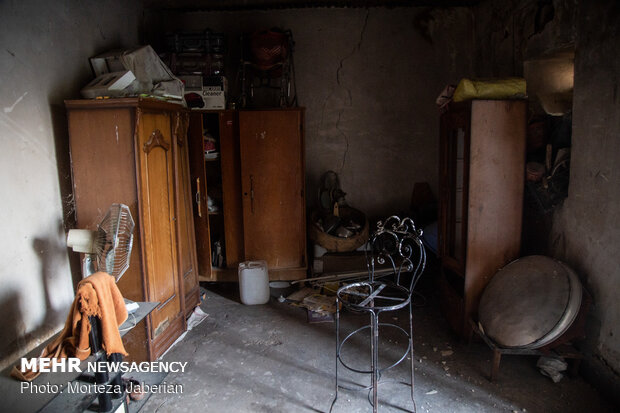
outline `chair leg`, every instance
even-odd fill
[[[336,296],[336,316],[335,320],[336,334],[336,347],[335,370],[335,395],[333,400],[330,406],[329,412],[331,412],[336,401],[338,397],[338,375],[339,353],[340,348],[339,331],[339,303],[338,296]]]
[[[378,373],[379,369],[378,362],[378,336],[379,332],[378,321],[378,314],[371,312],[371,341],[372,363],[372,381],[373,403],[373,413],[376,413],[378,409]]]
[[[413,404],[413,413],[417,410],[414,397],[414,363],[415,357],[414,359],[413,340],[413,319],[412,304],[410,301],[409,306],[409,337],[410,355],[411,379],[411,397]]]

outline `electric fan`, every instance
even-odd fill
[[[72,229],[68,232],[67,243],[75,252],[86,253],[82,263],[83,277],[87,277],[97,271],[103,271],[113,276],[117,282],[128,268],[133,242],[133,230],[135,225],[127,205],[116,203],[111,206],[101,222],[99,223],[96,231],[77,229]]]

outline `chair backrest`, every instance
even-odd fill
[[[374,282],[375,278],[394,274],[396,284],[403,286],[412,292],[425,268],[426,262],[426,252],[421,239],[423,231],[416,228],[414,221],[406,217],[401,219],[397,216],[391,216],[386,219],[377,223],[377,230],[370,236],[366,250],[366,256],[370,281]],[[401,284],[401,276],[406,273],[412,275],[408,286]],[[385,273],[385,266],[391,272]]]

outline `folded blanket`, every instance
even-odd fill
[[[53,358],[60,359],[70,357],[76,357],[83,361],[91,354],[89,335],[91,327],[88,316],[95,316],[99,318],[101,323],[102,347],[108,355],[115,353],[127,354],[123,345],[118,327],[127,319],[127,313],[123,297],[116,285],[114,277],[104,272],[97,272],[79,282],[77,292],[63,330],[49,345],[44,348],[40,356],[42,358]],[[10,374],[15,378],[24,381],[31,381],[41,373],[30,371],[23,372],[15,366]]]

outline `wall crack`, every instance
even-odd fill
[[[341,72],[344,67],[344,62],[352,57],[361,50],[362,45],[369,18],[370,10],[367,9],[363,24],[360,33],[359,40],[348,55],[342,58],[339,63],[336,73],[336,82],[337,86],[342,88],[346,91],[348,100],[346,106],[352,107],[353,103],[353,99],[351,89],[345,86],[341,81]],[[349,148],[349,138],[340,127],[340,123],[344,111],[344,107],[338,111],[338,116],[336,121],[335,128],[344,139],[345,147],[340,167],[338,169],[338,173],[341,175],[345,167]]]

